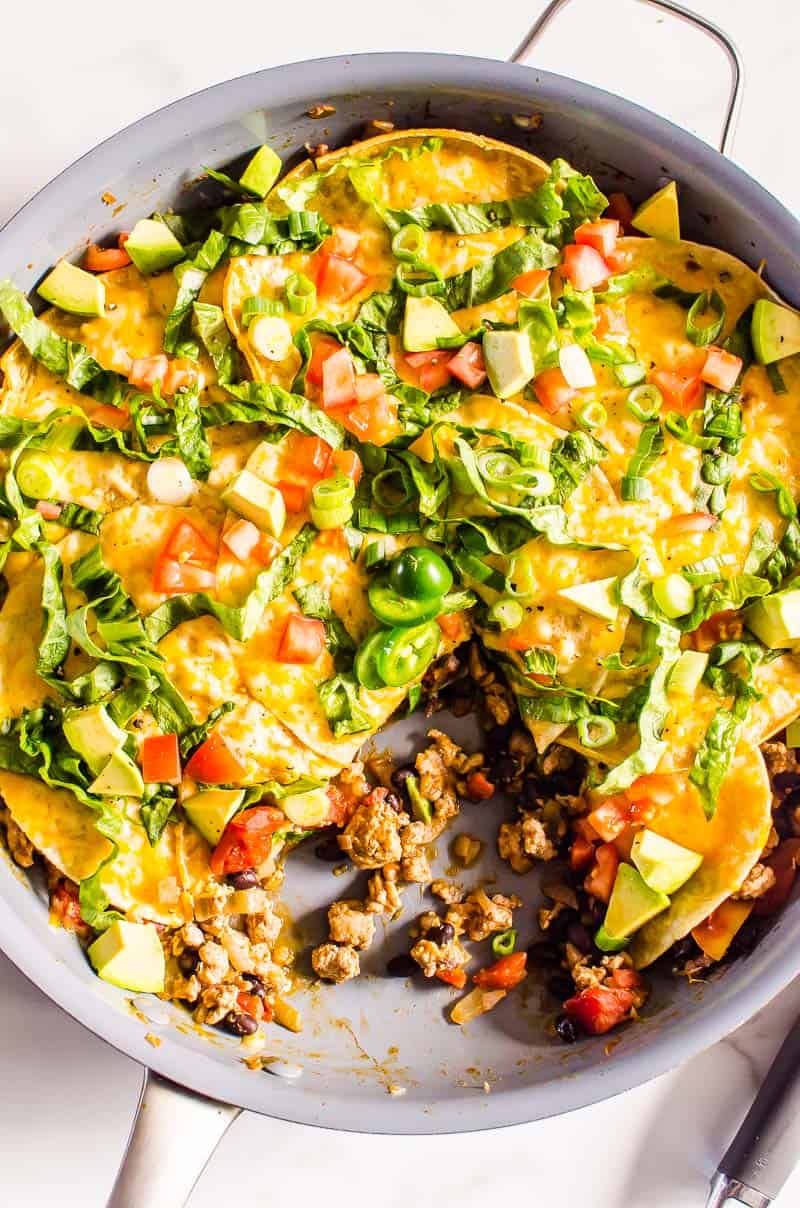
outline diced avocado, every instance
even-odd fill
[[[94,775],[98,775],[111,756],[122,747],[126,739],[126,734],[110,717],[104,705],[96,704],[85,708],[68,710],[64,717],[63,726],[64,735],[68,743],[85,761]]]
[[[100,773],[90,787],[89,791],[99,796],[122,797],[142,797],[144,793],[144,784],[140,770],[122,748],[113,752]]]
[[[751,337],[756,358],[762,364],[768,364],[800,352],[800,313],[768,299],[759,299],[754,305],[751,322]]]
[[[684,650],[679,657],[670,674],[668,684],[669,692],[690,697],[694,696],[701,682],[708,663],[708,653],[691,650]]]
[[[287,796],[281,799],[280,807],[292,823],[303,828],[312,828],[321,826],[329,819],[331,802],[324,788],[316,788],[303,793]]]
[[[610,935],[606,929],[605,925],[601,925],[595,933],[594,943],[601,951],[609,953],[619,952],[627,946],[629,942],[629,936],[617,938]]]
[[[222,498],[226,505],[262,530],[277,538],[283,530],[286,520],[286,510],[283,496],[277,488],[261,479],[248,470],[241,470],[223,492]]]
[[[164,989],[165,975],[165,961],[163,949],[155,926],[151,924],[130,922],[117,920],[88,948],[88,955],[91,963],[100,978],[121,988],[139,992],[159,993]]]
[[[621,863],[618,869],[603,925],[611,938],[620,938],[630,935],[651,919],[669,907],[670,901],[665,893],[650,888],[636,868],[626,863]]]
[[[676,241],[680,239],[679,205],[676,182],[671,181],[641,204],[635,212],[631,221],[634,227],[645,234],[665,240]]]
[[[36,289],[41,297],[63,311],[81,316],[102,317],[105,312],[105,283],[96,276],[65,260],[61,260]]]
[[[267,145],[262,145],[252,157],[240,179],[240,184],[250,192],[262,198],[266,197],[275,182],[278,178],[282,169],[282,162],[278,155]]]
[[[438,340],[457,338],[461,336],[461,330],[441,303],[434,298],[409,296],[406,301],[403,325],[403,345],[406,351],[412,352],[431,351],[439,347]]]
[[[534,376],[535,368],[533,355],[529,336],[523,332],[510,330],[487,332],[484,337],[483,348],[485,362],[490,384],[497,397],[502,399],[510,397],[520,392]]]
[[[244,790],[234,789],[206,789],[195,794],[183,802],[183,807],[189,820],[212,846],[216,846],[229,821],[238,810],[244,798]]]
[[[150,274],[172,266],[185,258],[185,250],[166,224],[152,219],[142,219],[137,222],[124,245],[126,251],[137,268],[144,274]]]
[[[800,717],[790,722],[786,729],[786,745],[791,748],[796,748],[800,747]]]
[[[703,856],[646,828],[636,834],[631,851],[631,859],[650,889],[666,894],[674,893],[692,876],[702,862]]]
[[[556,595],[574,604],[598,618],[612,622],[616,621],[619,610],[619,603],[617,597],[617,588],[618,580],[615,576],[605,579],[590,581],[557,591]]]
[[[788,647],[800,639],[800,588],[771,594],[756,601],[746,609],[743,614],[746,625],[764,645],[772,649]]]
[[[695,600],[695,591],[691,583],[682,575],[678,573],[670,573],[654,580],[652,586],[654,600],[663,613],[672,620],[690,613]]]

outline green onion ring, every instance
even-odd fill
[[[644,423],[657,417],[664,402],[662,392],[655,384],[641,384],[633,387],[628,394],[626,401],[626,407],[635,418]]]
[[[576,726],[578,738],[582,745],[589,749],[597,749],[605,746],[612,742],[616,736],[616,727],[614,722],[609,718],[602,715],[593,715],[578,719]]]

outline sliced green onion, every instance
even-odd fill
[[[524,619],[524,610],[521,604],[516,600],[505,597],[501,597],[491,605],[488,611],[487,618],[490,625],[495,625],[502,631],[514,629],[518,627]]]
[[[765,366],[766,374],[772,390],[775,395],[783,395],[787,393],[788,389],[777,363],[773,362]]]
[[[612,719],[601,715],[595,715],[578,719],[576,727],[578,738],[582,745],[588,749],[598,749],[607,745],[613,741],[616,736],[616,726]]]
[[[371,491],[373,499],[377,506],[383,510],[392,512],[400,510],[411,502],[415,494],[412,482],[405,466],[395,465],[382,470],[373,477],[371,484]]]
[[[417,297],[438,296],[446,293],[443,277],[440,271],[434,266],[420,261],[412,265],[399,264],[395,274],[395,282],[400,290],[407,295]]]
[[[492,937],[491,945],[493,954],[498,957],[509,956],[515,951],[517,939],[517,932],[514,928],[510,928]]]
[[[689,417],[673,412],[667,414],[664,421],[667,431],[677,439],[688,445],[703,450],[714,448],[719,444],[719,437],[715,435],[703,435],[702,431],[697,431],[698,424],[702,429],[704,422],[704,412],[698,409],[690,413]]]
[[[423,255],[427,244],[427,237],[423,228],[417,224],[412,223],[401,227],[393,237],[391,245],[392,254],[399,260],[411,264],[417,263]]]
[[[646,375],[646,368],[640,361],[634,361],[614,366],[614,375],[619,385],[623,387],[632,387],[644,382]]]
[[[644,478],[639,476],[624,476],[621,482],[621,497],[623,501],[631,502],[644,500],[651,498],[652,490],[651,484]]]
[[[659,413],[663,404],[663,394],[655,384],[640,384],[631,389],[626,400],[626,407],[633,416],[641,422],[646,422],[656,417]]]
[[[576,422],[589,432],[605,425],[608,418],[607,411],[603,404],[597,401],[590,401],[583,404],[575,414]]]
[[[520,465],[525,468],[549,469],[550,465],[550,451],[538,445],[531,442],[524,442],[519,449],[519,459]]]
[[[702,292],[691,305],[686,318],[686,334],[689,340],[698,347],[703,347],[715,342],[721,333],[725,322],[726,314],[726,305],[717,290]],[[717,316],[712,323],[700,325],[696,321],[709,310],[713,310]]]
[[[503,487],[508,487],[521,472],[522,468],[519,462],[508,452],[491,450],[483,450],[477,454],[476,459],[481,476],[488,485]]]
[[[284,313],[284,306],[281,300],[256,296],[249,296],[243,300],[241,315],[242,325],[246,328],[257,315],[280,316]]]
[[[384,562],[386,559],[385,542],[379,540],[369,542],[365,550],[364,557],[364,564],[366,569],[370,570]]]
[[[58,467],[52,458],[45,453],[31,452],[22,457],[16,467],[16,479],[19,487],[23,494],[33,498],[47,500],[55,497],[59,481]]]
[[[308,313],[316,303],[316,285],[307,276],[301,273],[294,273],[286,279],[285,287],[286,299],[290,311],[295,314],[303,315]]]
[[[318,482],[312,487],[312,506],[318,510],[336,510],[350,505],[355,495],[355,485],[352,480],[340,472],[337,473]]]
[[[351,520],[353,511],[351,503],[347,503],[335,508],[331,507],[317,507],[312,503],[310,510],[312,522],[319,530],[328,530],[343,527]]]
[[[366,442],[359,450],[364,469],[369,474],[376,474],[384,468],[388,457],[386,450],[380,446],[376,446]]]
[[[652,585],[653,597],[656,603],[663,613],[671,619],[675,619],[691,612],[695,601],[695,589],[684,576],[673,572],[655,580]]]
[[[302,236],[317,233],[320,227],[321,215],[316,211],[308,210],[290,211],[288,218],[288,231],[291,239],[296,240]]]
[[[535,499],[545,498],[552,494],[555,488],[555,478],[547,469],[526,471],[513,485],[515,489]]]
[[[797,508],[788,489],[778,477],[762,470],[751,474],[749,480],[750,486],[755,490],[761,493],[775,492],[775,502],[778,513],[785,519],[793,519],[797,513]]]
[[[723,578],[723,567],[736,563],[736,558],[732,555],[714,555],[686,565],[682,568],[681,573],[693,586],[700,586],[718,582]]]

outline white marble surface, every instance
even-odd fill
[[[696,1208],[704,1202],[708,1179],[800,1004],[800,981],[741,1031],[681,1069],[627,1095],[560,1120],[468,1137],[424,1138],[354,1137],[244,1116],[233,1126],[191,1199],[192,1208],[251,1203],[325,1200],[335,1208],[362,1208],[378,1199],[385,1208],[446,1202],[473,1208],[487,1200],[543,1203],[562,1208]],[[543,0],[506,0],[491,7],[474,0],[404,0],[400,7],[346,0],[307,0],[302,9],[271,0],[249,5],[173,4],[147,0],[124,6],[91,0],[3,5],[3,66],[0,75],[0,221],[82,151],[149,110],[213,82],[275,63],[332,53],[377,49],[434,49],[505,57]],[[137,1068],[63,1016],[0,957],[0,1204],[102,1208],[129,1125],[139,1085]],[[727,86],[721,59],[695,35],[630,0],[578,0],[541,45],[540,65],[617,90],[713,139]],[[800,51],[800,5],[783,0],[695,0],[696,7],[726,26],[743,47],[749,80],[735,152],[737,159],[790,207],[800,209],[800,168],[795,149],[796,78]],[[783,1208],[800,1202],[800,1173],[796,1173],[778,1200]]]

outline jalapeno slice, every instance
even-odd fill
[[[387,574],[380,574],[371,581],[368,590],[369,605],[377,618],[387,626],[415,626],[433,619],[441,610],[441,597],[434,597],[427,599],[412,599],[398,593],[390,584]]]
[[[389,571],[389,583],[401,595],[414,599],[429,599],[443,596],[451,589],[453,582],[453,575],[448,565],[438,553],[426,547],[416,546],[401,552],[392,562]]]
[[[378,670],[377,663],[378,654],[383,648],[390,630],[381,628],[368,636],[358,649],[355,656],[354,665],[355,674],[359,683],[368,690],[377,690],[387,685]]]
[[[436,623],[429,622],[412,628],[398,627],[386,633],[383,643],[377,653],[376,662],[378,672],[388,686],[403,687],[420,677],[436,655],[441,637],[441,631]]]

